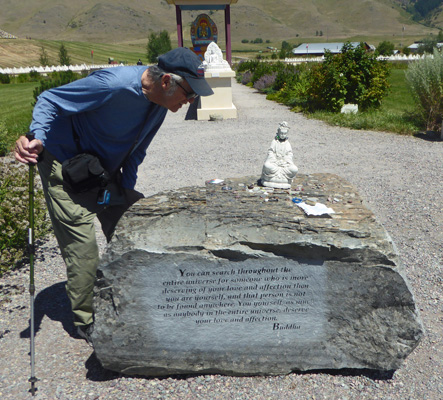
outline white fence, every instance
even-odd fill
[[[124,64],[108,64],[98,65],[90,64],[92,65],[80,64],[82,65],[58,66],[44,67],[40,66],[11,68],[0,68],[0,74],[17,75],[35,71],[42,74],[47,74],[56,71],[65,71],[70,70],[79,73],[83,71],[88,71],[113,67],[122,66]],[[399,54],[387,57],[380,55],[377,59],[391,61],[406,61],[406,62],[419,60],[428,57],[433,57],[433,55],[409,55]],[[320,62],[324,61],[323,55],[318,57],[308,57],[286,58],[285,63],[295,63],[293,64],[308,62]]]
[[[5,68],[0,68],[0,73],[5,74],[12,75],[16,75],[28,73],[32,71],[35,71],[41,74],[47,74],[56,71],[66,71],[70,70],[77,73],[81,73],[83,71],[88,71],[93,70],[114,67],[121,66],[124,64],[113,64],[93,65],[80,64],[82,65],[58,66],[47,66],[45,67],[41,66],[37,67],[35,66],[31,67]]]
[[[424,55],[412,54],[408,55],[400,54],[389,56],[380,56],[376,58],[380,60],[393,61],[404,61],[402,62],[416,61],[422,59],[426,57],[433,57],[433,55]],[[324,62],[324,56],[319,56],[317,57],[306,57],[286,58],[285,61],[287,63],[293,63],[298,64],[296,63],[311,62]]]

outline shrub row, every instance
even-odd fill
[[[0,83],[3,84],[16,83],[37,82],[41,79],[41,75],[36,71],[32,70],[28,73],[20,74],[16,76],[11,78],[11,76],[7,74],[0,73]]]
[[[335,112],[340,110],[343,105],[348,103],[357,104],[361,110],[379,107],[382,99],[387,93],[389,87],[388,83],[389,69],[386,62],[377,60],[375,55],[367,53],[361,44],[354,49],[350,43],[346,43],[343,47],[341,53],[336,56],[327,51],[324,62],[310,65],[304,64],[295,66],[280,62],[274,63],[262,62],[257,60],[240,63],[237,68],[237,79],[243,83],[248,84],[268,94],[269,98],[280,102],[289,106],[308,111],[323,110]]]
[[[81,78],[84,74],[80,75],[75,73],[70,70],[66,71],[54,72],[51,74],[49,79],[40,79],[40,85],[35,88],[33,94],[35,100],[33,104],[34,106],[37,98],[43,91],[66,84]]]
[[[298,81],[300,73],[306,69],[306,65],[296,65],[286,64],[282,62],[265,62],[258,60],[250,60],[252,61],[240,62],[238,65],[236,70],[237,74],[237,80],[247,85],[248,84],[260,90],[272,89],[273,91],[277,91],[283,88],[284,85],[290,84]]]

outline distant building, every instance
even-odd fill
[[[418,51],[418,49],[421,44],[416,42],[416,43],[411,44],[413,45],[408,46],[408,50],[409,49],[411,53],[417,53]]]
[[[409,46],[408,45],[408,49],[409,49],[411,53],[417,53],[419,52],[419,48],[422,44],[423,46],[423,42],[416,42]],[[440,42],[436,44],[438,48],[443,48],[443,42]]]
[[[292,50],[292,53],[297,56],[305,55],[324,56],[325,50],[329,50],[331,53],[336,54],[340,53],[342,48],[345,43],[340,43],[304,43],[297,47]],[[364,46],[367,51],[374,51],[375,47],[364,42]],[[361,43],[359,42],[351,42],[351,45],[355,48]]]

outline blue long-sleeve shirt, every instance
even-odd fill
[[[61,162],[78,154],[72,131],[73,126],[79,137],[81,149],[85,152],[90,152],[100,157],[106,169],[111,173],[122,163],[141,129],[138,144],[123,166],[123,187],[134,188],[137,177],[137,169],[145,157],[148,146],[164,120],[168,109],[149,101],[142,92],[141,77],[147,66],[133,66],[131,67],[117,67],[93,72],[87,77],[62,86],[45,91],[39,97],[34,109],[30,132],[43,142],[44,147]]]

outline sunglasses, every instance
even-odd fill
[[[194,92],[189,92],[177,81],[175,81],[179,87],[181,87],[186,94],[187,101],[188,100],[195,99],[198,95]]]

